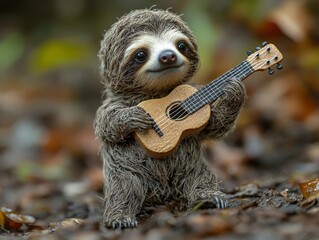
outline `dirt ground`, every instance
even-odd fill
[[[254,167],[250,170],[261,176],[253,180],[247,180],[247,184],[236,187],[226,188],[230,199],[229,208],[222,210],[210,208],[204,204],[189,210],[179,210],[178,203],[168,202],[160,206],[149,207],[142,212],[139,217],[139,224],[136,229],[116,230],[104,229],[99,223],[99,212],[101,201],[101,193],[90,190],[82,190],[85,185],[83,181],[71,183],[58,183],[37,179],[33,179],[22,185],[7,174],[1,176],[5,179],[2,190],[2,203],[6,202],[20,207],[15,209],[17,214],[28,213],[37,219],[32,223],[25,222],[18,229],[11,225],[1,229],[0,239],[151,239],[175,239],[318,239],[319,209],[318,194],[312,198],[304,199],[295,177],[288,178],[281,173],[290,165],[285,164],[284,169],[267,169],[259,170]],[[298,169],[304,168],[307,174],[318,173],[319,169],[306,163],[298,165]],[[74,189],[73,195],[68,189]]]

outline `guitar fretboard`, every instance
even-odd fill
[[[239,80],[243,80],[255,71],[250,64],[245,60],[240,64],[231,69],[224,74],[217,78],[201,89],[194,94],[184,100],[179,104],[190,114],[195,112],[207,104],[211,103],[217,100],[220,96],[224,94],[223,87],[228,84],[226,83],[230,80],[234,78]]]

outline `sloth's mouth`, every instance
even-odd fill
[[[158,73],[163,72],[169,70],[177,70],[183,66],[183,64],[181,64],[179,65],[167,66],[159,69],[153,70],[148,70],[148,72],[154,73]]]

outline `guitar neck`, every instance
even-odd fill
[[[228,84],[226,83],[234,78],[238,80],[243,80],[255,71],[251,65],[246,60],[241,63],[228,71],[216,79],[212,81],[194,94],[187,98],[181,102],[181,106],[190,114],[195,112],[207,104],[211,103],[217,100],[223,93],[223,87]]]

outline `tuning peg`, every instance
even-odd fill
[[[254,51],[249,51],[251,50],[247,51],[247,55],[250,56],[253,52]]]
[[[258,46],[254,49],[259,50],[262,48]]]
[[[265,40],[262,44],[263,47],[267,45],[268,44]]]
[[[280,70],[283,68],[283,65],[279,63],[277,63],[277,69]]]
[[[274,70],[272,70],[269,66],[268,71],[269,76],[270,75],[274,74]]]

